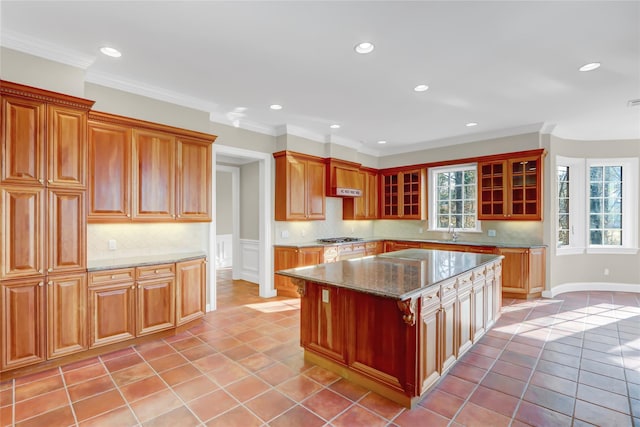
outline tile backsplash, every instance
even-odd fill
[[[208,252],[209,240],[209,223],[127,223],[123,224],[88,224],[87,229],[87,260],[94,260],[113,259],[133,256],[191,252],[201,251]],[[116,250],[109,250],[109,240],[115,241]]]

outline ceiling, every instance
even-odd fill
[[[591,140],[640,139],[640,107],[628,107],[628,101],[640,98],[640,1],[461,2],[335,1],[315,2],[123,1],[1,1],[0,45],[85,68],[87,81],[185,105],[209,112],[213,121],[275,135],[287,133],[350,146],[378,155],[482,139],[490,136],[539,130],[565,138]],[[373,42],[376,50],[366,55],[356,54],[353,46],[362,41]],[[119,49],[123,56],[114,60],[98,52],[105,44]],[[578,72],[579,66],[596,61],[603,65],[592,72]],[[428,91],[414,92],[417,84],[429,85]],[[283,110],[270,110],[270,104],[282,104]]]

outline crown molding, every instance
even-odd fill
[[[218,123],[223,125],[232,126],[238,128],[271,136],[276,136],[276,129],[270,126],[265,125],[260,123],[240,118],[235,121],[229,118],[226,114],[222,114],[217,112],[209,112],[209,120],[214,123]]]
[[[39,39],[19,33],[8,30],[3,30],[0,34],[0,45],[4,47],[32,55],[86,70],[95,62],[96,56],[89,55],[51,43],[45,40]]]
[[[380,151],[382,156],[407,153],[420,151],[437,148],[445,146],[450,146],[476,142],[493,139],[531,133],[539,133],[543,130],[544,123],[536,123],[522,126],[478,133],[457,136],[407,145],[395,148],[391,147]]]

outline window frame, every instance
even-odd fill
[[[461,171],[474,170],[475,174],[475,210],[474,214],[475,218],[475,228],[455,228],[455,231],[461,233],[482,233],[481,222],[478,218],[478,167],[477,163],[467,163],[463,164],[458,164],[428,168],[429,183],[428,200],[429,211],[428,220],[428,231],[450,232],[449,228],[438,227],[438,204],[437,191],[438,185],[437,178],[437,174],[445,172],[457,172]]]
[[[638,158],[576,158],[557,156],[554,170],[554,196],[552,205],[554,214],[554,238],[556,255],[595,254],[638,254],[638,211],[637,207],[638,193]],[[622,245],[618,246],[608,245],[589,245],[590,185],[590,166],[622,166]],[[570,242],[568,246],[557,247],[557,240],[559,229],[559,193],[557,172],[558,166],[569,166],[569,212]]]

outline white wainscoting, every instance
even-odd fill
[[[224,268],[231,267],[233,262],[232,234],[226,234],[224,235],[216,235],[216,253],[215,264],[216,268]]]
[[[247,281],[258,284],[259,282],[259,240],[240,239],[240,244],[241,272],[240,270],[241,279]]]

